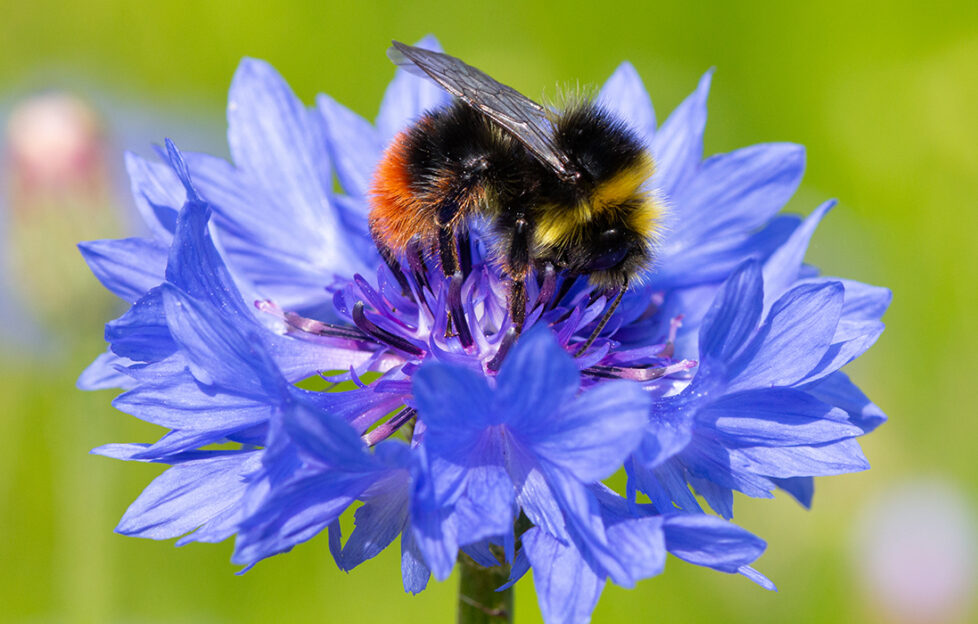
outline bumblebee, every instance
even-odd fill
[[[457,58],[394,41],[387,54],[397,64],[434,81],[456,98],[449,107],[426,112],[417,122],[393,139],[376,171],[371,194],[370,231],[388,265],[414,245],[438,255],[445,277],[453,277],[466,262],[469,226],[475,217],[488,222],[490,256],[510,280],[510,316],[519,332],[526,314],[525,282],[531,270],[550,266],[573,277],[586,276],[594,287],[618,293],[605,316],[605,322],[627,288],[652,263],[656,237],[661,228],[661,207],[647,185],[654,171],[653,160],[636,134],[620,119],[590,100],[580,100],[555,113]]]

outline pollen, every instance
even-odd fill
[[[542,206],[538,209],[539,219],[537,224],[536,243],[543,247],[557,247],[578,244],[588,223],[601,216],[618,214],[632,230],[651,242],[658,238],[663,207],[645,187],[654,172],[654,163],[650,155],[644,154],[638,160],[595,187],[588,199],[573,206]]]
[[[632,198],[638,193],[642,192],[642,188],[652,176],[654,172],[654,164],[652,158],[647,154],[643,154],[636,162],[623,169],[608,180],[601,183],[595,188],[590,197],[590,207],[597,214],[614,209]]]

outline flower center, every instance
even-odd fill
[[[508,312],[509,282],[466,236],[460,242],[460,270],[450,277],[444,276],[436,258],[429,259],[417,245],[409,248],[403,260],[382,252],[386,264],[378,270],[375,288],[361,275],[332,287],[335,308],[348,324],[328,323],[285,311],[269,300],[255,303],[259,309],[283,319],[297,339],[317,339],[374,354],[360,369],[323,377],[331,381],[354,381],[368,392],[372,385],[363,385],[358,376],[372,370],[409,388],[408,379],[422,362],[433,359],[465,366],[493,378],[521,333]],[[669,375],[682,374],[697,365],[695,361],[673,359],[675,337],[682,317],[673,318],[664,343],[632,350],[624,349],[613,337],[619,326],[610,321],[625,295],[624,289],[610,294],[594,288],[574,274],[559,273],[548,263],[526,285],[527,314],[523,326],[527,329],[541,322],[549,326],[559,344],[575,357],[583,375],[581,384],[592,385],[604,379],[626,379],[649,385]],[[405,405],[364,434],[365,441],[372,445],[384,440],[416,417],[416,410]],[[641,319],[656,314],[658,301],[654,295]]]

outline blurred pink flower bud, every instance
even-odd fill
[[[873,610],[889,622],[921,623],[966,621],[973,606],[978,564],[978,533],[973,509],[967,499],[949,482],[936,478],[903,482],[892,487],[874,502],[863,509],[855,527],[853,551],[859,578],[871,597]]]

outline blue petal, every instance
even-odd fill
[[[173,430],[167,433],[158,440],[139,453],[135,458],[140,460],[157,461],[172,463],[175,457],[182,457],[192,453],[197,449],[213,444],[219,444],[231,441],[241,441],[246,437],[251,438],[245,444],[253,446],[260,445],[264,440],[265,436],[257,433],[265,426],[266,422],[259,422],[243,425],[238,425],[232,422],[231,426],[224,428],[218,426],[207,429],[199,429]]]
[[[509,468],[511,477],[517,489],[517,501],[520,507],[533,524],[551,535],[563,540],[568,538],[566,526],[560,503],[554,496],[538,463],[523,449],[514,445],[513,451],[509,459]]]
[[[708,478],[701,478],[690,475],[688,478],[690,483],[698,495],[702,496],[711,509],[725,519],[730,519],[733,515],[733,491],[732,486],[719,484]],[[733,478],[724,478],[723,473],[713,473],[710,477],[732,483]],[[751,493],[756,497],[762,497],[756,493]]]
[[[673,459],[653,468],[644,465],[637,461],[630,461],[626,464],[629,480],[629,489],[634,488],[646,494],[654,507],[661,513],[669,512],[675,509],[687,511],[701,511],[700,506],[689,487],[685,470],[678,460]]]
[[[580,381],[579,369],[570,356],[556,342],[549,328],[542,324],[527,331],[508,355],[497,377],[497,390],[494,399],[495,421],[507,423],[511,429],[529,437],[545,432],[562,416],[556,410],[577,393]]]
[[[211,211],[207,205],[199,202],[188,202],[181,211],[178,219],[176,232],[165,273],[167,281],[194,299],[206,301],[217,307],[224,308],[224,313],[238,318],[251,316],[251,312],[245,305],[224,262],[213,243],[208,226]]]
[[[105,340],[110,343],[112,351],[119,356],[141,362],[154,362],[162,360],[171,355],[177,348],[166,322],[161,287],[154,287],[140,299],[121,317],[105,325]]]
[[[878,320],[884,315],[892,300],[892,293],[889,289],[870,285],[855,281],[835,278],[845,287],[845,299],[843,307],[843,318],[850,320]]]
[[[246,486],[244,476],[258,468],[261,452],[242,452],[235,454],[188,462],[173,466],[153,481],[129,508],[116,529],[118,533],[155,539],[166,539],[179,536],[193,530],[239,503]]]
[[[758,474],[742,462],[735,461],[732,451],[717,439],[714,431],[700,429],[679,457],[688,470],[693,485],[722,516],[730,518],[732,501],[729,490],[738,490],[752,497],[771,498],[774,485],[766,478],[765,473]],[[713,503],[719,503],[720,509]],[[715,495],[716,501],[710,500]],[[694,479],[700,479],[703,483]]]
[[[502,462],[494,463],[480,459],[485,456],[480,454],[472,458],[475,465],[470,465],[467,471],[464,495],[456,502],[455,509],[459,544],[475,543],[496,536],[512,532],[513,523],[515,519],[515,496],[514,485]]]
[[[266,189],[259,188],[246,172],[239,171],[221,159],[201,154],[186,154],[195,182],[214,209],[221,245],[236,273],[250,285],[255,298],[268,298],[289,309],[304,310],[328,300],[324,287],[336,275],[349,276],[366,269],[360,240],[367,234],[357,234],[340,224],[341,216],[336,213],[334,225],[319,223],[321,214],[336,212],[338,207],[331,196],[314,206],[284,205]]]
[[[729,573],[737,573],[741,567],[749,564],[758,558],[766,547],[765,542],[743,529],[720,519],[704,514],[676,514],[666,516],[664,523],[666,547],[671,554],[690,563]]]
[[[633,574],[628,556],[609,542],[598,501],[590,489],[575,479],[558,470],[549,469],[545,471],[547,481],[564,514],[569,534],[578,550],[592,568],[601,571],[608,576],[617,584],[624,587],[631,587],[638,579]]]
[[[416,594],[424,590],[430,577],[430,572],[416,543],[412,531],[403,531],[401,539],[401,549],[402,553],[401,562],[402,581],[405,592]]]
[[[814,492],[814,479],[811,477],[790,477],[792,478],[778,479],[771,479],[777,486],[787,492],[806,508],[811,508]]]
[[[344,472],[370,474],[383,472],[383,468],[372,454],[368,453],[364,442],[353,428],[343,420],[333,415],[320,412],[301,402],[297,402],[289,404],[283,419],[284,426],[290,437],[290,442],[307,454],[309,459],[313,460],[322,467],[332,467]]]
[[[118,459],[126,461],[131,460],[139,461],[134,457],[147,448],[148,444],[106,444],[90,450],[90,454]]]
[[[444,578],[450,573],[455,561],[459,547],[454,515],[449,503],[439,496],[433,475],[439,471],[436,463],[429,460],[426,445],[421,445],[411,454],[414,459],[411,466],[412,488],[410,503],[411,545],[418,553],[426,568],[434,572],[436,578]]]
[[[654,177],[655,185],[668,197],[676,195],[693,177],[699,168],[703,150],[703,134],[707,118],[706,102],[712,75],[711,69],[700,80],[696,90],[675,109],[653,138],[652,148],[657,165],[657,171]]]
[[[773,303],[799,279],[803,260],[811,237],[821,220],[836,204],[836,200],[828,200],[815,209],[794,232],[787,242],[768,259],[764,265],[765,310],[769,309]]]
[[[762,230],[748,235],[728,236],[713,240],[699,241],[688,247],[668,245],[660,249],[655,272],[649,276],[649,282],[655,289],[670,290],[723,281],[743,262],[750,259],[763,262],[787,241],[801,221],[797,216],[783,215],[770,220]],[[696,315],[687,315],[692,319]]]
[[[389,545],[401,532],[407,524],[409,516],[409,487],[407,471],[399,471],[389,475],[372,486],[364,495],[365,502],[355,513],[355,527],[342,551],[342,569],[349,570],[377,555]]]
[[[488,539],[472,544],[466,545],[462,550],[469,556],[479,565],[483,567],[494,567],[500,565],[500,561],[496,556],[491,549],[493,542]]]
[[[511,567],[510,575],[506,583],[499,587],[496,591],[502,591],[516,584],[531,569],[531,565],[524,548],[516,552]],[[540,529],[532,528],[531,531]]]
[[[616,115],[638,134],[646,146],[650,146],[656,129],[656,120],[652,103],[639,75],[631,63],[626,61],[619,65],[615,72],[602,87],[597,99],[598,104]]]
[[[321,126],[310,121],[308,112],[279,74],[264,61],[245,58],[240,64],[231,83],[228,106],[228,142],[235,165],[259,183],[259,187],[275,193],[283,206],[307,211],[329,196],[331,169],[326,151],[327,140]],[[329,213],[320,213],[321,224],[329,226]]]
[[[332,203],[339,215],[346,233],[346,242],[355,253],[358,262],[366,262],[368,267],[375,267],[380,266],[380,257],[375,244],[369,232],[368,217],[370,206],[366,197],[362,197],[346,195],[333,195]],[[350,275],[360,272],[351,270],[343,271],[335,270],[340,275]]]
[[[360,474],[317,474],[312,476],[298,478],[275,487],[259,508],[241,523],[232,561],[241,564],[252,564],[263,558],[289,550],[297,544],[309,540],[338,518],[341,514],[370,483]]]
[[[327,151],[328,139],[322,119],[306,110],[275,70],[265,63],[246,58],[240,65],[232,83],[228,104],[229,144],[234,162],[251,183],[252,201],[226,206],[236,211],[227,218],[245,221],[241,226],[267,255],[275,258],[285,267],[289,258],[307,270],[319,269],[327,276],[332,272],[354,268],[361,271],[367,267],[350,255],[338,214],[331,204],[332,172]]]
[[[540,414],[542,422],[550,423],[549,429],[528,442],[535,453],[572,474],[582,482],[591,482],[606,478],[619,469],[625,459],[641,441],[648,419],[651,397],[637,384],[626,381],[610,381],[590,390],[555,414],[553,418],[543,418],[544,413]]]
[[[176,175],[170,167],[160,163],[152,163],[127,151],[125,158],[126,166],[130,179],[133,196],[137,207],[144,221],[158,241],[168,244],[175,229],[177,213],[186,200],[186,192]]]
[[[149,290],[162,282],[167,258],[167,247],[155,240],[144,238],[130,238],[118,240],[104,240],[79,243],[79,248],[86,262],[93,273],[106,288],[129,303],[133,303]]]
[[[346,341],[319,341],[303,340],[267,333],[255,318],[251,308],[245,305],[228,269],[213,243],[208,227],[209,210],[206,205],[192,201],[184,207],[179,218],[175,243],[171,251],[166,273],[168,280],[182,291],[220,311],[221,322],[237,324],[240,331],[261,334],[267,349],[286,378],[295,382],[323,370],[344,370],[352,366],[358,366],[369,360],[375,354],[356,348],[347,348]]]
[[[763,294],[760,268],[756,262],[748,261],[741,266],[725,283],[715,298],[701,325],[699,342],[700,354],[702,359],[701,372],[714,364],[720,365],[731,360],[741,350],[757,327],[760,319]]]
[[[846,411],[852,423],[861,428],[864,433],[870,432],[887,420],[885,413],[867,398],[858,387],[853,384],[846,374],[841,372],[835,372],[813,384],[806,385],[805,390],[817,398]]]
[[[805,392],[786,388],[768,388],[741,392],[725,396],[699,412],[697,418],[702,422],[708,422],[718,432],[720,441],[729,447],[746,446],[791,446],[826,443],[862,435],[861,429],[849,423],[845,412],[820,401]]]
[[[591,569],[573,546],[563,544],[543,531],[533,527],[522,536],[522,543],[533,569],[534,586],[543,618],[547,624],[588,623],[606,582]]]
[[[615,523],[607,527],[607,538],[614,548],[619,551],[621,561],[634,579],[638,580],[647,578],[660,574],[664,569],[666,558],[666,551],[661,517],[644,517],[631,519]]]
[[[743,566],[738,569],[738,573],[747,578],[761,587],[769,591],[777,591],[777,588],[771,580],[750,566]]]
[[[869,464],[855,439],[849,439],[820,446],[773,447],[760,447],[736,449],[731,451],[731,460],[736,462],[745,469],[760,474],[778,478],[784,478],[804,476],[828,476],[861,471],[869,468]]]
[[[804,379],[805,383],[817,380],[835,372],[868,350],[877,340],[884,330],[884,324],[879,321],[851,321],[844,319],[839,322],[831,345],[821,360]]]
[[[364,389],[357,389],[340,392],[319,392],[309,393],[308,398],[324,411],[349,423],[362,435],[371,426],[382,417],[403,404],[404,394],[397,392],[384,392],[372,385]]]
[[[446,91],[430,79],[417,76],[399,68],[384,95],[376,124],[379,139],[384,144],[389,143],[395,135],[421,116],[425,112],[444,107],[450,103],[451,97]],[[429,35],[417,43],[415,46],[441,52],[441,47],[433,36]]]
[[[793,195],[799,184],[804,171],[805,155],[803,146],[784,143],[756,145],[725,154],[716,155],[706,160],[685,191],[672,198],[677,213],[677,219],[664,244],[666,254],[672,246],[689,247],[731,236],[751,233],[769,221]]]
[[[733,378],[729,387],[730,392],[747,389],[790,385],[804,378],[819,362],[829,347],[839,322],[845,290],[840,283],[835,282],[821,285],[802,285],[791,290],[774,303],[769,316],[752,341],[732,366]]]
[[[303,470],[290,474],[293,458],[288,452],[273,462],[266,462],[266,469],[274,479],[267,485],[256,486],[257,505],[254,512],[242,521],[233,559],[237,563],[252,564],[260,559],[289,549],[299,543],[307,540],[337,520],[340,514],[384,474],[384,468],[374,456],[367,453],[362,441],[348,424],[338,419],[317,413],[302,403],[293,403],[284,414],[285,428],[292,441],[301,447],[313,461]]]
[[[330,157],[336,169],[337,177],[346,194],[365,198],[370,187],[373,173],[380,159],[383,148],[376,131],[370,123],[352,111],[343,106],[327,95],[322,94],[317,97],[317,109],[324,118],[327,132]]]
[[[82,372],[76,383],[76,387],[81,390],[99,390],[113,388],[129,389],[135,385],[135,380],[123,371],[134,362],[109,351],[100,355]]]
[[[689,443],[692,434],[693,422],[692,412],[688,409],[685,397],[665,397],[653,402],[648,425],[644,433],[640,447],[636,451],[636,456],[642,464],[650,468],[658,466],[681,451]]]
[[[621,553],[620,559],[634,579],[644,579],[661,573],[664,569],[666,554],[661,515],[656,515],[649,505],[635,505],[602,484],[596,484],[590,488],[599,501],[609,542]]]
[[[424,562],[436,579],[442,581],[448,578],[455,564],[459,546],[454,516],[449,509],[439,508],[429,509],[417,504],[412,504],[411,524],[413,540],[422,556]]]
[[[167,138],[165,141],[165,157],[184,188],[186,194],[187,202],[196,203],[203,202],[190,177],[189,169],[182,153],[171,139]]]
[[[163,286],[163,297],[167,323],[174,340],[179,344],[192,364],[191,369],[197,378],[208,384],[216,383],[243,395],[271,397],[273,404],[276,398],[284,396],[285,381],[255,335],[247,330],[251,327],[235,325],[232,316],[225,316],[227,309],[208,305],[204,302],[189,297],[169,284]]]
[[[412,390],[421,420],[427,424],[427,436],[476,436],[492,423],[491,408],[493,397],[484,377],[464,368],[428,361],[412,376]]]
[[[225,432],[265,422],[274,410],[266,396],[246,396],[224,389],[205,386],[187,372],[154,381],[146,381],[112,401],[115,408],[149,422],[173,429],[184,429],[212,434],[219,440]]]

